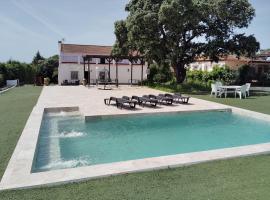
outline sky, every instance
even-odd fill
[[[4,62],[10,59],[27,62],[31,62],[34,55],[38,50],[44,57],[48,57],[58,53],[58,48],[57,41],[64,39],[66,43],[106,45],[113,45],[115,40],[114,31],[114,23],[116,20],[125,19],[127,14],[124,10],[128,0],[44,0],[0,0],[0,62]],[[270,17],[270,0],[250,0],[250,2],[256,10],[256,15],[248,29],[242,31],[248,34],[254,34],[257,39],[261,44],[261,49],[270,48],[270,28],[268,20]]]

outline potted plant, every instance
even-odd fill
[[[86,86],[87,81],[86,81],[85,77],[82,81],[83,86]]]
[[[46,77],[45,79],[44,77],[44,85],[47,86],[48,86],[50,82],[50,78]]]

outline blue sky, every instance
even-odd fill
[[[65,43],[91,44],[112,45],[115,39],[114,34],[114,21],[125,18],[127,14],[123,11],[128,0],[48,0],[44,1],[38,0],[0,0],[0,61],[6,61],[11,58],[22,61],[30,62],[36,51],[39,50],[43,56],[47,57],[57,53],[57,41],[65,38]],[[260,43],[262,48],[270,48],[270,28],[268,20],[270,17],[270,0],[250,0],[256,11],[256,16],[248,29],[243,31],[249,34],[255,34]]]

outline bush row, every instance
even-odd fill
[[[58,75],[58,56],[53,56],[47,59],[40,57],[37,61],[34,56],[34,61],[30,64],[22,62],[16,61],[11,60],[5,63],[0,63],[0,87],[4,86],[6,84],[6,80],[10,80],[19,79],[20,83],[31,84],[33,84],[37,78],[37,77],[48,78],[52,81],[52,82],[57,83]]]
[[[35,70],[31,64],[23,63],[16,61],[9,61],[5,63],[0,63],[0,86],[6,85],[5,84],[6,80],[8,80],[19,79],[21,83],[22,82],[29,84],[32,84],[34,79],[33,79],[35,72]]]
[[[187,73],[185,82],[180,85],[189,86],[196,89],[201,90],[209,90],[212,82],[220,81],[227,85],[236,84],[240,85],[249,82],[253,85],[264,86],[270,86],[270,73],[264,72],[258,72],[252,67],[248,65],[244,65],[235,70],[230,69],[228,66],[223,66],[215,65],[212,71],[192,70],[188,70]],[[150,74],[148,78],[149,83],[155,85],[159,84],[167,86],[172,86],[177,85],[175,77],[170,68],[169,64],[159,64],[161,65],[154,64],[150,64]]]
[[[187,77],[186,79],[188,83],[191,83],[208,87],[210,87],[211,83],[215,82],[216,81],[220,81],[228,85],[233,84],[237,84],[239,85],[244,84],[249,82],[253,84],[254,85],[265,86],[269,86],[270,84],[270,73],[262,72],[260,73],[256,72],[255,68],[252,67],[248,65],[244,65],[237,69],[238,70],[233,70],[226,66],[223,67],[215,66],[211,72],[198,70],[188,71],[187,73]]]
[[[196,70],[188,71],[187,74],[186,81],[191,84],[200,85],[205,88],[210,88],[212,82],[220,81],[224,83],[225,84],[232,84],[236,82],[237,80],[237,73],[235,70],[231,70],[228,66],[221,67],[217,66],[214,66],[212,71],[208,72],[209,71]]]

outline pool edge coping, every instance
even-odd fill
[[[121,165],[116,168],[114,172],[109,173],[107,168],[104,173],[99,172],[99,175],[86,175],[91,174],[91,170],[97,170],[96,168],[102,165],[97,165],[57,170],[53,170],[48,172],[30,173],[38,139],[41,122],[45,108],[42,108],[35,106],[32,111],[28,119],[24,129],[19,139],[11,157],[7,167],[2,177],[0,184],[0,190],[15,189],[20,189],[44,186],[57,185],[63,183],[76,182],[95,178],[104,177],[135,172],[163,169],[204,162],[215,160],[225,159],[244,156],[262,154],[270,152],[270,143],[259,144],[237,147],[189,153],[187,154],[179,154],[168,156],[164,156],[134,160],[112,163],[102,164],[106,168],[120,163],[121,164],[130,165],[130,168],[118,171],[116,169],[121,169]],[[225,109],[210,109],[186,111],[176,111],[176,113],[222,110],[226,110],[231,109],[231,112],[243,115],[265,120],[270,121],[270,115],[230,106],[223,105]],[[31,138],[33,144],[23,149],[26,150],[22,152],[27,154],[28,161],[32,163],[20,171],[14,172],[12,166],[13,165],[20,161],[21,152],[19,147],[23,146],[22,140],[26,140],[29,132],[32,132],[32,136],[34,134],[35,138]],[[180,160],[174,162],[169,165],[158,163],[157,158],[158,159],[162,159],[165,157],[169,157],[172,159],[176,159],[182,156],[187,156],[196,157],[196,153],[200,157],[197,161],[193,160],[184,162]],[[13,176],[17,176],[13,174],[16,173],[28,180],[26,181],[16,180],[17,184],[15,184],[8,179]],[[202,160],[200,153],[209,153],[215,151],[217,157],[212,155],[211,158],[205,158]],[[237,153],[230,156],[226,154],[232,150],[237,150],[238,147],[243,151],[241,154]],[[48,180],[47,175],[54,177],[54,173],[63,175],[59,178],[51,178],[55,180]],[[133,113],[136,114],[152,114],[173,113],[171,112],[154,112],[156,113],[147,112],[145,113]],[[133,165],[140,164],[145,160],[144,167],[131,168]],[[67,177],[67,173],[71,172],[79,175],[76,177]],[[115,116],[120,114],[117,114],[113,115],[97,115],[97,117],[104,116]],[[38,180],[38,175],[42,175],[39,178],[44,179],[43,183]],[[220,151],[224,151],[223,157],[219,156]],[[158,165],[150,167],[155,163],[159,164]],[[29,180],[32,184],[25,183]],[[129,115],[131,114],[121,114],[119,115]],[[250,148],[256,148],[251,151]],[[80,172],[83,168],[83,174]],[[30,179],[34,177],[35,181]],[[35,125],[33,128],[33,121]]]

